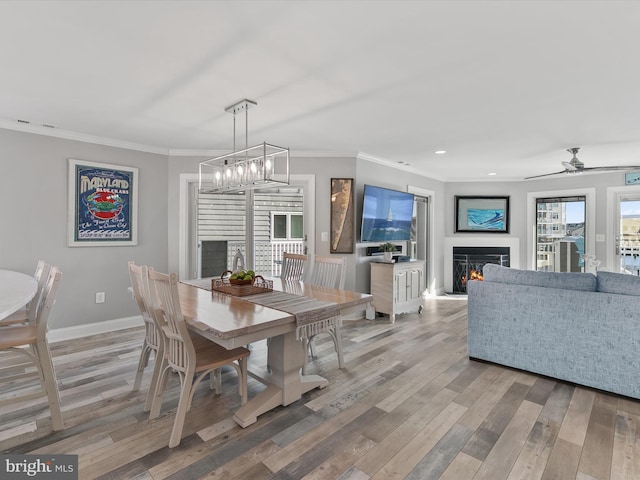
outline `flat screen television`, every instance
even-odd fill
[[[414,203],[414,194],[370,185],[364,185],[364,193],[361,232],[361,242],[407,241],[411,239],[411,227]]]

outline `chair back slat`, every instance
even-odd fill
[[[154,302],[153,313],[157,323],[164,332],[167,342],[167,361],[174,370],[181,372],[194,371],[196,355],[194,347],[181,311],[178,293],[177,278],[176,273],[165,274],[149,269],[148,273],[151,296]]]
[[[36,309],[37,311],[35,322],[37,329],[37,336],[40,342],[46,340],[48,328],[48,321],[51,310],[55,302],[60,281],[62,274],[58,267],[52,266],[49,270],[48,277],[42,292],[41,297]]]
[[[346,271],[346,257],[340,257],[316,256],[314,259],[313,268],[310,279],[308,283],[324,287],[338,289],[343,289],[344,287]]]
[[[26,309],[28,312],[28,320],[31,325],[34,325],[36,320],[38,307],[41,303],[40,301],[44,289],[49,279],[49,274],[51,267],[51,265],[42,260],[39,260],[34,273],[34,278],[37,282],[37,289],[36,293],[30,302],[26,305]]]
[[[154,351],[158,349],[162,340],[151,311],[151,303],[147,267],[137,265],[132,261],[128,262],[131,284],[135,301],[137,303],[145,324],[145,334],[147,342]]]
[[[293,254],[284,252],[282,258],[282,265],[280,278],[284,281],[300,281],[304,275],[305,265],[307,261],[307,256],[302,254]]]

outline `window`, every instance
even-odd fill
[[[289,212],[271,212],[271,241],[299,240],[303,238],[303,216],[301,213]]]
[[[575,196],[573,197],[547,198],[536,198],[537,224],[537,261],[536,270],[541,271],[581,271],[583,266],[583,258],[585,242],[585,232],[586,196]],[[547,212],[546,219],[541,218],[540,212]],[[543,219],[549,222],[542,226]]]

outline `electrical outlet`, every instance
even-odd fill
[[[105,292],[97,292],[95,295],[95,303],[104,303],[105,301]]]

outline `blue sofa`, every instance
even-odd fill
[[[470,281],[467,286],[468,300],[468,353],[470,358],[480,359],[635,398],[640,398],[640,277],[607,272],[598,272],[597,276],[589,273],[558,273],[520,270],[489,264],[483,268],[484,281]]]

